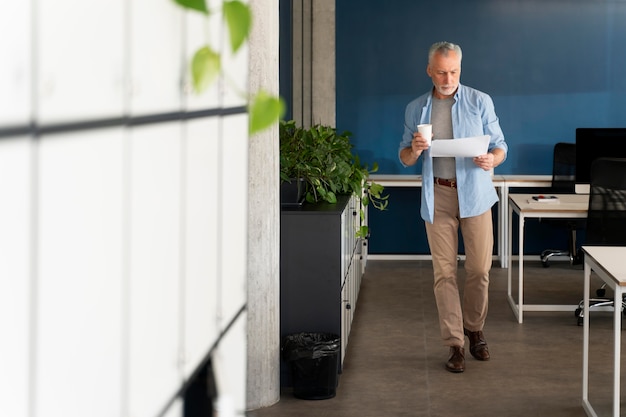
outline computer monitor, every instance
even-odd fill
[[[599,157],[607,157],[626,158],[626,128],[577,128],[575,137],[576,145],[575,192],[579,194],[589,194],[589,188],[592,162]]]

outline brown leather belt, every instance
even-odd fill
[[[452,180],[435,177],[434,180],[435,184],[436,184],[453,188],[457,188],[457,184],[456,180]]]

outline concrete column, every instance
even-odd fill
[[[248,262],[247,383],[247,409],[256,409],[269,406],[279,401],[280,397],[280,223],[278,124],[276,126],[250,137],[248,146],[249,158],[248,247]],[[275,0],[249,0],[253,15],[252,32],[249,41],[249,91],[253,93],[262,89],[274,95],[279,95],[279,9]]]
[[[311,116],[312,124],[321,124],[336,127],[336,74],[335,9],[335,1],[321,0],[313,0],[313,12],[312,37],[313,41],[312,48],[312,76],[311,95],[312,101]]]
[[[276,126],[250,138],[249,144],[248,273],[247,409],[255,409],[269,406],[280,400],[280,225],[278,127]],[[319,123],[335,127],[335,0],[294,0],[292,7],[294,86],[294,119],[304,127]],[[279,9],[275,0],[249,0],[254,18],[249,44],[249,64],[250,68],[249,91],[254,92],[263,89],[275,95],[279,94],[278,76],[279,72]]]
[[[300,126],[307,127],[317,124],[336,126],[336,120],[335,35],[335,0],[292,0],[292,44],[293,118]]]

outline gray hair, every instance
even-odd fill
[[[448,51],[454,51],[457,55],[460,62],[462,58],[462,51],[459,45],[448,42],[442,41],[444,42],[437,42],[432,45],[429,50],[428,57],[428,63],[430,63],[435,53],[439,53],[447,57]]]

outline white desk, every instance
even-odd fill
[[[494,186],[499,193],[500,203],[498,210],[499,221],[497,226],[498,230],[498,248],[497,252],[502,268],[506,268],[506,222],[505,218],[507,213],[506,208],[502,203],[505,200],[504,195],[509,194],[504,190],[506,183],[503,176],[497,175],[492,176]],[[421,175],[370,175],[369,180],[386,187],[422,187],[422,179]],[[419,206],[415,209],[419,212]]]
[[[544,187],[551,187],[552,179],[552,175],[502,175],[501,177],[504,181],[504,185],[501,190],[500,199],[500,204],[501,210],[499,211],[500,219],[499,229],[501,232],[499,235],[499,240],[501,260],[501,264],[503,268],[508,266],[508,244],[509,229],[508,225],[510,220],[508,207],[510,188],[517,188]]]
[[[498,210],[498,215],[499,219],[497,227],[498,243],[498,248],[497,253],[499,257],[502,269],[508,266],[508,226],[509,218],[508,201],[509,192],[510,188],[523,187],[551,187],[551,175],[495,175],[492,177],[494,186],[498,192],[500,198]],[[386,187],[422,187],[422,181],[421,175],[400,175],[391,174],[387,175],[371,175],[368,179]]]
[[[623,261],[626,257],[626,247],[583,246],[584,258],[584,280],[583,357],[583,384],[582,401],[583,407],[588,416],[598,416],[589,401],[588,395],[589,381],[589,317],[590,277],[592,269],[614,292],[614,301],[617,306],[621,305],[623,295],[626,291],[626,265]],[[616,308],[613,315],[614,319],[613,392],[613,417],[620,417],[620,381],[621,337],[621,308]]]
[[[509,194],[509,203],[508,242],[508,281],[507,298],[520,324],[523,322],[523,311],[574,311],[577,305],[524,305],[523,280],[524,223],[526,218],[586,218],[588,207],[588,195],[564,194],[558,195],[560,203],[546,203],[532,202],[532,194]],[[512,296],[512,222],[513,212],[519,216],[518,250],[519,254],[518,275],[518,302],[516,303]]]

